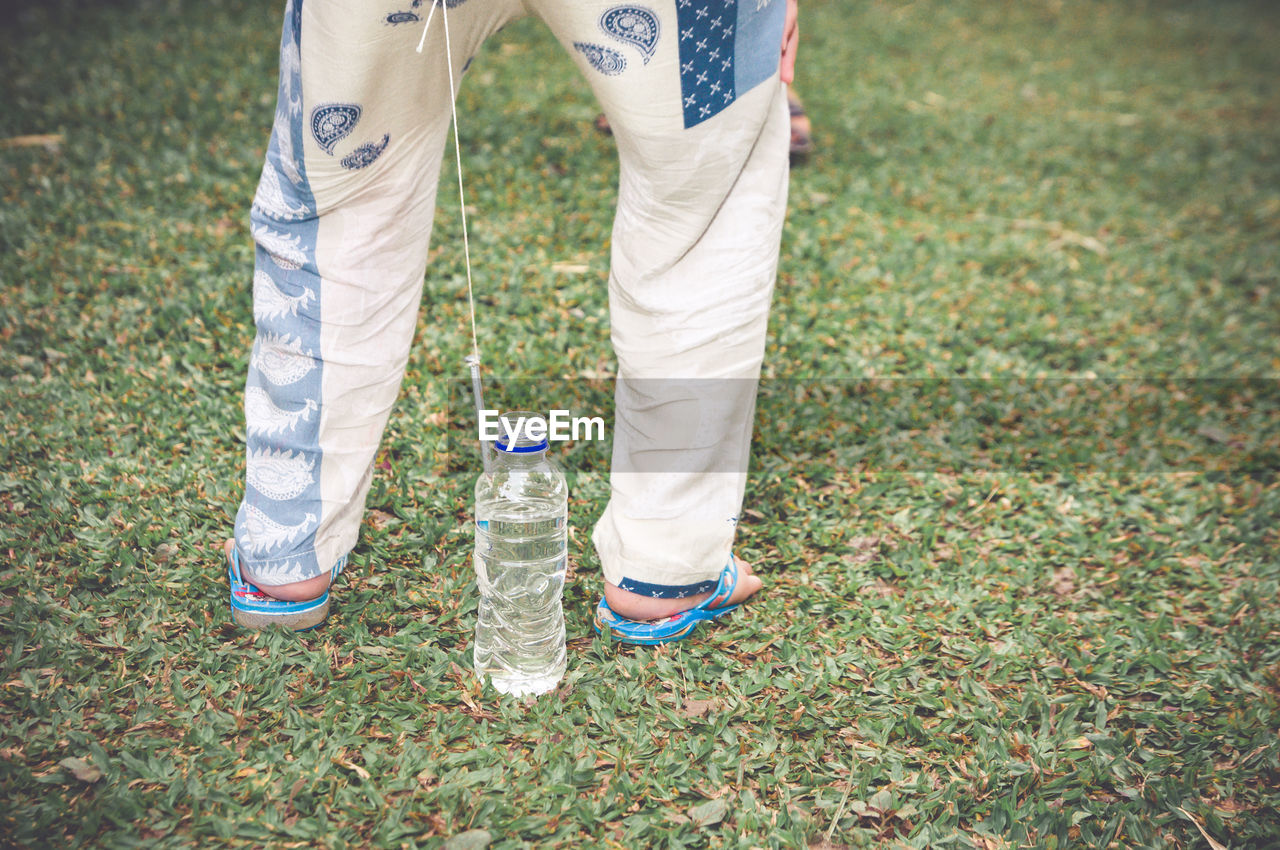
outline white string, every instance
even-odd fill
[[[475,307],[469,247],[469,242],[456,104],[456,93],[452,67],[451,42],[448,23],[448,0],[433,0],[416,52],[421,55],[437,3],[443,7],[442,17],[444,22],[446,56],[449,84],[449,89],[459,196],[460,212],[464,246],[464,253],[472,342],[472,354],[465,359],[471,374],[473,397],[478,418],[483,412],[482,387]],[[480,443],[480,451],[483,468],[486,473],[491,471],[491,448],[483,439]]]
[[[467,220],[456,107],[456,92],[452,67],[451,44],[448,21],[448,0],[432,0],[431,7],[416,52],[422,53],[428,31],[438,2],[443,10],[442,15],[444,29],[450,100],[458,184],[461,221],[464,245],[464,254],[474,362],[473,370],[477,371],[480,358],[476,325],[476,315],[472,281]]]
[[[430,11],[419,42],[416,49],[417,53],[422,54],[426,36],[436,7],[434,0],[433,0]]]

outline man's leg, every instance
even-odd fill
[[[604,2],[561,3],[537,0],[531,4],[583,68],[613,126],[621,160],[619,202],[613,231],[610,297],[613,342],[619,366],[611,499],[592,536],[603,563],[607,598],[619,614],[636,618],[663,615],[705,598],[728,561],[745,485],[755,399],[785,211],[788,170],[788,113],[777,70],[785,0],[682,0],[669,8]],[[739,581],[742,595],[759,588],[759,580]]]
[[[234,542],[245,577],[279,599],[309,599],[324,593],[332,568],[355,544],[377,446],[400,385],[414,331],[434,208],[436,183],[450,116],[449,87],[441,17],[437,14],[422,54],[414,52],[429,6],[415,1],[408,10],[390,13],[385,2],[289,0],[282,42],[279,102],[267,159],[251,215],[257,254],[253,289],[257,330],[245,392],[247,435],[246,494],[236,517]],[[455,81],[484,38],[515,12],[514,4],[483,2],[449,11]]]

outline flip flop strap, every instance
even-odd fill
[[[738,573],[734,556],[730,553],[729,561],[721,572],[717,585],[711,596],[696,606],[694,610],[716,610],[725,605],[721,604],[712,609],[711,604],[723,597],[723,602],[727,603],[736,589],[738,578]]]

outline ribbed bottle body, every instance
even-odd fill
[[[496,690],[517,695],[538,694],[553,690],[567,668],[562,597],[567,565],[567,486],[563,474],[546,456],[544,451],[506,457],[495,451],[493,468],[478,479],[475,494],[475,533],[473,558],[480,598],[473,653],[476,674],[488,677]]]

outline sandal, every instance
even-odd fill
[[[790,155],[794,158],[802,159],[808,157],[816,149],[811,134],[811,123],[798,96],[788,88],[787,96],[790,118]]]
[[[256,586],[244,579],[240,569],[237,551],[233,547],[228,563],[228,571],[231,591],[230,598],[231,609],[234,621],[242,627],[257,629],[278,625],[297,631],[303,631],[315,628],[327,620],[330,604],[328,589],[317,599],[294,602],[276,599],[263,592]],[[342,572],[346,562],[344,555],[332,569],[331,582]]]
[[[638,621],[622,617],[612,610],[603,598],[598,605],[593,623],[596,633],[603,633],[607,628],[614,641],[633,644],[655,645],[682,640],[693,632],[699,622],[715,620],[736,609],[740,604],[716,607],[714,602],[731,598],[738,582],[738,572],[732,553],[711,596],[693,608],[668,617],[650,621]]]

